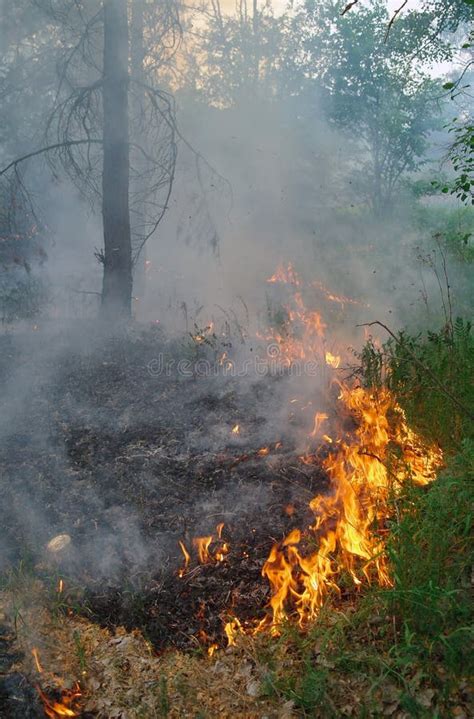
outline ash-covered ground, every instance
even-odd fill
[[[307,501],[328,487],[320,462],[328,450],[322,443],[313,463],[307,465],[299,459],[312,426],[315,411],[324,409],[320,379],[258,372],[249,365],[240,376],[224,376],[218,361],[222,348],[207,340],[202,348],[189,335],[169,341],[160,330],[130,328],[119,336],[103,339],[100,328],[89,324],[63,330],[49,328],[5,333],[0,338],[3,409],[0,426],[0,480],[1,570],[26,559],[43,575],[66,577],[66,589],[74,587],[74,607],[103,624],[141,628],[159,651],[169,645],[187,648],[223,641],[222,620],[233,613],[242,620],[262,616],[269,592],[260,571],[272,545],[294,527],[306,527],[313,519]],[[193,551],[189,568],[181,578],[177,573],[183,561],[179,540],[191,551],[193,536],[216,535],[216,525],[224,523],[222,538],[231,548],[223,561],[199,564]],[[55,554],[45,549],[49,541],[60,533],[71,536],[69,547]],[[238,351],[249,356],[259,349],[250,342],[237,349],[228,338],[225,344],[227,357]],[[184,358],[185,371],[176,363]]]

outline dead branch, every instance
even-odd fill
[[[344,15],[352,9],[358,2],[358,0],[352,0],[352,1],[348,3],[342,11],[341,13],[342,17]]]
[[[407,4],[408,0],[403,0],[402,4],[395,10],[388,24],[384,40],[384,43],[386,43],[388,39],[391,29],[396,19],[399,14]]]
[[[16,167],[23,162],[34,157],[51,152],[58,149],[62,149],[69,146],[74,146],[88,144],[102,144],[102,140],[90,138],[92,139],[75,140],[65,141],[47,146],[16,159],[0,170],[0,176],[4,175],[11,169]]]
[[[388,39],[391,29],[397,17],[403,9],[407,4],[409,0],[403,0],[402,4],[394,11],[389,21],[384,39],[384,43],[386,43]],[[341,12],[341,16],[343,16],[351,10],[360,0],[351,0],[344,8]]]

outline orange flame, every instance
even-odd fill
[[[293,361],[313,359],[321,356],[323,349],[322,343],[326,326],[319,312],[306,308],[301,290],[302,282],[290,263],[287,267],[281,265],[273,276],[269,278],[266,282],[289,284],[295,288],[291,300],[285,308],[288,317],[283,327],[274,328],[267,334],[262,338],[277,344],[280,353],[279,360],[289,363]]]
[[[327,365],[332,367],[332,368],[336,369],[340,366],[341,358],[339,355],[334,355],[330,352],[326,350],[325,356],[325,360]]]
[[[322,462],[333,488],[330,496],[317,496],[309,503],[316,519],[308,531],[292,530],[289,535],[273,546],[262,571],[271,587],[270,613],[261,621],[255,631],[268,627],[273,634],[278,634],[281,621],[295,613],[301,627],[316,616],[330,592],[337,592],[343,574],[350,577],[354,585],[375,581],[382,586],[390,585],[391,581],[384,543],[385,526],[390,512],[390,499],[408,479],[423,484],[432,480],[443,458],[438,448],[426,446],[407,425],[403,412],[386,388],[375,392],[359,387],[351,387],[340,384],[340,401],[345,413],[350,412],[358,422],[354,437],[349,440],[345,432],[336,441],[327,434],[322,435],[323,440],[333,445],[333,452]],[[326,326],[319,313],[306,307],[303,300],[302,283],[291,265],[281,266],[267,282],[292,284],[293,296],[286,308],[287,318],[282,329],[273,329],[267,339],[277,343],[281,357],[290,360],[323,358],[326,364],[335,369],[341,365],[341,355],[324,350],[324,333]],[[320,283],[312,283],[330,300],[342,304],[358,304],[351,298],[334,295]],[[314,439],[320,433],[322,424],[329,416],[317,411],[310,436]],[[234,643],[236,634],[243,629],[233,620],[224,627],[229,643]],[[400,448],[399,458],[390,456],[390,471],[386,465],[392,443]],[[307,464],[315,463],[315,455],[310,453],[300,458]]]
[[[179,570],[178,575],[179,577],[183,577],[188,567],[190,560],[190,556],[183,542],[179,540],[179,545],[183,554],[185,562],[184,567],[183,567]]]
[[[193,544],[197,549],[199,559],[200,563],[204,564],[211,561],[213,559],[209,553],[209,547],[212,542],[213,537],[210,535],[203,537],[198,537],[193,539]]]
[[[314,424],[313,429],[310,436],[314,438],[315,437],[316,437],[319,432],[321,426],[324,421],[328,419],[328,415],[325,413],[316,412],[316,413],[314,417]]]
[[[226,623],[224,627],[224,631],[227,638],[228,646],[235,646],[237,637],[239,634],[243,633],[243,629],[242,625],[237,617],[234,617]]]
[[[349,440],[347,430],[341,431],[338,439],[322,433],[321,438],[333,447],[322,464],[330,480],[332,492],[328,496],[318,495],[311,500],[310,507],[314,514],[314,523],[306,530],[295,529],[273,546],[262,570],[270,585],[271,595],[268,614],[252,631],[267,629],[274,635],[279,634],[282,622],[295,614],[301,627],[316,617],[330,593],[339,593],[342,577],[350,578],[355,588],[366,582],[376,582],[381,586],[390,586],[392,582],[385,550],[386,525],[391,511],[390,501],[408,479],[423,485],[431,481],[442,461],[442,454],[438,448],[426,445],[407,425],[405,416],[388,389],[370,390],[340,383],[339,401],[345,415],[351,414],[357,422],[357,427]],[[292,285],[292,297],[285,308],[287,318],[263,338],[274,342],[271,355],[290,362],[299,359],[320,360],[333,369],[340,367],[341,355],[325,350],[324,341],[325,323],[319,313],[304,306],[302,282],[290,263],[280,266],[268,282]],[[224,627],[229,646],[235,645],[237,636],[246,630],[234,616]],[[313,283],[328,299],[342,305],[359,303],[351,298],[334,295],[319,283]],[[316,412],[310,438],[319,437],[322,425],[328,418],[328,414]],[[316,457],[314,451],[299,458],[307,464],[314,464]],[[261,448],[256,454],[264,456],[270,448]],[[285,510],[291,515],[294,509],[288,506]],[[301,402],[297,398],[290,400],[291,404]],[[309,401],[301,410],[311,406]]]
[[[46,715],[51,719],[57,719],[63,717],[78,717],[82,714],[79,705],[79,701],[82,695],[79,683],[77,681],[71,690],[67,689],[61,689],[61,701],[51,700],[38,685],[36,688],[43,704],[43,708]],[[43,674],[44,671],[40,661],[38,648],[33,647],[32,652],[38,673]]]
[[[283,263],[279,265],[276,271],[271,277],[267,279],[267,283],[287,283],[292,284],[296,286],[300,286],[300,280],[291,263],[290,263],[285,267]]]
[[[216,527],[217,539],[212,535],[201,537],[197,537],[193,538],[192,543],[197,552],[199,563],[204,564],[215,562],[223,562],[230,550],[229,544],[223,540],[222,535],[225,524],[220,522]],[[178,570],[178,577],[183,577],[189,566],[191,557],[183,542],[179,540],[179,545],[183,554],[185,562],[184,566]],[[210,551],[211,545],[217,543],[218,546]]]
[[[357,305],[364,307],[370,307],[370,305],[358,300],[342,295],[337,295],[333,293],[327,288],[319,281],[315,281],[311,284],[317,289],[325,296],[327,300],[340,304],[342,309],[346,304]]]
[[[351,388],[341,386],[340,401],[357,416],[359,423],[353,443],[340,442],[337,451],[325,460],[324,465],[332,484],[333,492],[331,496],[317,496],[309,503],[316,519],[310,531],[319,544],[318,551],[306,553],[302,545],[305,538],[297,528],[273,547],[261,573],[269,580],[272,593],[270,605],[273,614],[264,618],[256,630],[269,627],[272,633],[278,634],[280,624],[294,610],[302,626],[315,617],[330,591],[339,592],[337,580],[346,572],[357,586],[364,581],[376,581],[382,586],[389,586],[391,582],[382,536],[385,522],[390,511],[389,502],[391,494],[397,493],[407,477],[407,465],[413,481],[424,484],[434,479],[436,469],[441,463],[441,453],[436,447],[425,447],[418,437],[407,427],[403,412],[386,389],[379,390],[376,394],[361,387]],[[390,473],[383,462],[387,459],[388,446],[391,441],[397,442],[402,451],[402,459],[395,463]],[[395,430],[391,431],[387,416],[391,411],[398,419]]]
[[[62,690],[61,695],[61,701],[56,701],[49,699],[43,691],[38,686],[37,688],[39,695],[43,703],[43,708],[47,716],[51,719],[57,719],[63,717],[79,717],[81,714],[81,710],[78,706],[78,702],[81,696],[80,686],[77,682],[72,690]]]

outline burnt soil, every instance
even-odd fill
[[[175,370],[160,374],[150,369],[158,356],[216,359],[219,347],[196,348],[189,337],[168,341],[159,330],[128,329],[120,338],[103,338],[97,327],[84,326],[5,334],[0,338],[0,368],[4,409],[0,425],[0,479],[1,571],[24,562],[53,584],[65,576],[65,602],[106,627],[140,628],[158,652],[171,645],[186,650],[213,643],[224,646],[223,621],[234,614],[242,621],[263,617],[269,596],[261,570],[272,545],[295,527],[306,527],[313,519],[307,503],[315,494],[327,491],[327,480],[320,464],[329,449],[320,446],[312,464],[304,464],[298,457],[320,401],[300,379],[281,375],[226,377],[217,371],[210,376],[180,376]],[[223,562],[198,563],[191,538],[213,534],[212,553],[226,543],[231,547]],[[56,555],[44,549],[51,539],[62,532],[70,535],[71,544]],[[183,563],[179,539],[193,555],[182,578],[178,572]],[[222,542],[216,539],[216,525],[223,522]],[[236,423],[241,427],[239,436],[231,432]]]

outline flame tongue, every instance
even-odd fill
[[[388,390],[382,389],[375,394],[361,387],[352,388],[341,386],[340,399],[348,409],[356,414],[359,422],[353,443],[340,442],[336,452],[328,457],[323,464],[333,485],[333,494],[327,497],[317,496],[309,503],[315,515],[315,523],[310,529],[319,542],[318,551],[306,554],[301,550],[302,535],[296,528],[282,541],[274,545],[261,573],[269,580],[272,592],[270,603],[272,615],[267,617],[258,625],[257,630],[270,626],[272,633],[278,633],[278,627],[290,612],[296,611],[301,625],[314,618],[331,590],[339,591],[337,581],[345,571],[357,586],[364,580],[376,581],[383,587],[391,584],[381,531],[390,511],[389,503],[390,493],[399,491],[400,483],[406,480],[408,464],[413,481],[423,484],[433,480],[435,470],[441,461],[441,453],[434,448],[426,448],[407,426],[403,412],[396,404]],[[384,463],[390,441],[396,441],[402,451],[402,458],[390,473]],[[391,410],[397,419],[395,430],[391,431],[387,415]]]
[[[222,534],[224,527],[224,523],[219,523],[216,528],[217,538],[212,535],[192,538],[192,544],[197,553],[199,564],[207,564],[224,561],[229,551],[229,544],[223,539]],[[179,545],[184,557],[185,562],[183,567],[178,571],[178,576],[182,578],[187,571],[191,560],[191,556],[183,542],[179,540]]]
[[[81,713],[79,702],[82,695],[79,683],[77,681],[71,689],[61,689],[61,700],[50,699],[38,685],[37,690],[43,705],[44,713],[51,719],[57,719],[63,717],[79,717]],[[39,674],[45,674],[40,660],[38,648],[34,647],[32,653],[35,663],[36,668]]]
[[[60,717],[79,717],[81,713],[80,709],[77,707],[77,703],[81,696],[81,692],[78,683],[73,690],[63,690],[62,693],[61,701],[50,700],[38,686],[38,693],[43,703],[43,707],[46,715],[52,719],[57,719]]]

